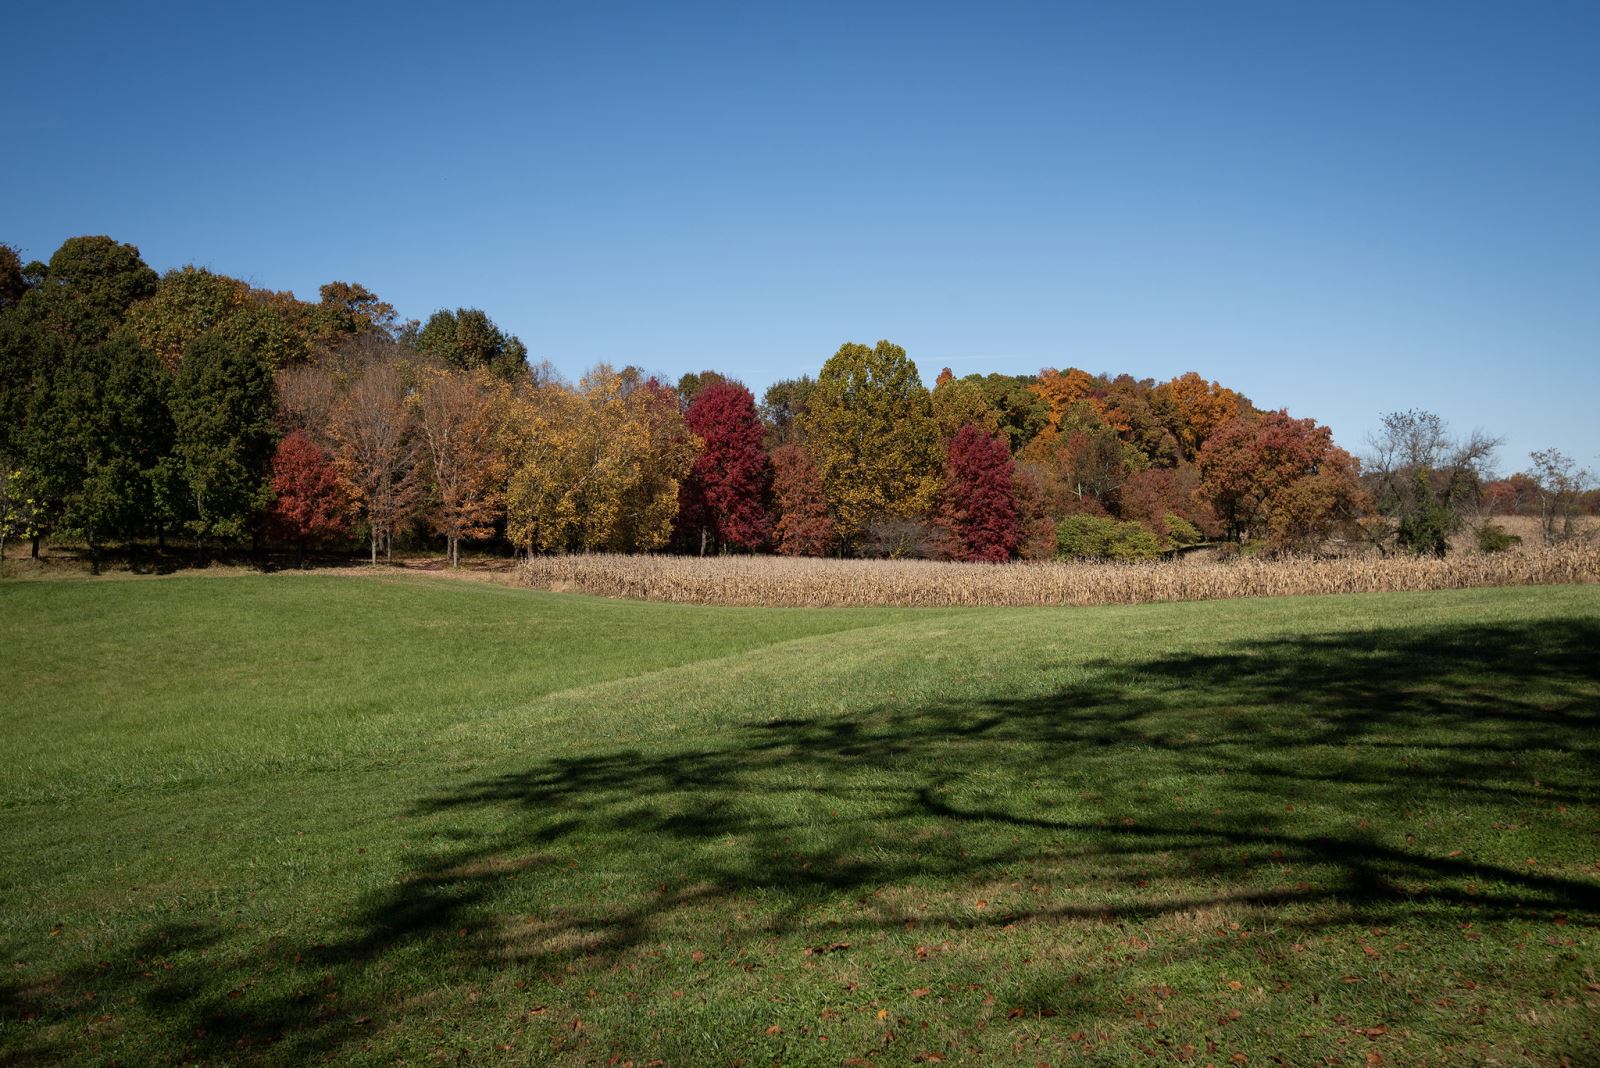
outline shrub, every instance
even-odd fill
[[[1180,516],[1173,514],[1166,514],[1164,521],[1167,541],[1173,546],[1178,547],[1193,545],[1200,543],[1203,539],[1201,532],[1192,523]]]
[[[1155,559],[1160,553],[1160,546],[1154,535],[1138,523],[1085,514],[1066,517],[1057,526],[1056,559],[1118,560],[1122,561]]]
[[[1486,522],[1479,527],[1477,534],[1478,547],[1481,552],[1488,553],[1502,552],[1522,543],[1521,537],[1511,533],[1498,523]]]

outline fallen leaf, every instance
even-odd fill
[[[782,1030],[781,1026],[775,1024],[768,1027],[765,1033],[768,1035],[776,1035],[781,1034]]]

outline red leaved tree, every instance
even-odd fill
[[[1366,501],[1358,482],[1356,461],[1333,442],[1331,430],[1308,419],[1292,419],[1285,411],[1239,416],[1216,429],[1198,455],[1202,496],[1208,500],[1232,537],[1264,536],[1273,549],[1312,549],[1336,529],[1353,521]]]
[[[837,534],[835,525],[828,512],[822,482],[813,459],[800,445],[789,444],[780,447],[771,454],[773,473],[772,485],[776,516],[773,534],[776,550],[779,554],[794,556],[821,556],[827,553]]]
[[[1014,486],[1015,468],[1009,449],[999,438],[989,436],[976,426],[968,424],[955,434],[947,445],[945,470],[937,521],[946,533],[950,555],[959,560],[1001,562],[1011,557],[1018,545],[1020,536]]]
[[[771,480],[771,468],[763,446],[764,432],[752,393],[743,385],[721,379],[699,389],[683,416],[689,428],[704,444],[682,491],[680,528],[697,537],[701,554],[710,546],[727,545],[750,550],[765,542],[772,528],[765,500]]]
[[[303,432],[296,429],[280,441],[271,464],[271,486],[275,496],[268,520],[275,535],[297,543],[299,559],[303,562],[306,543],[344,537],[349,532],[350,502],[330,457]]]

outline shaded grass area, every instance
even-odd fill
[[[175,580],[6,591],[6,691],[28,695],[3,715],[16,749],[4,762],[0,1053],[20,1063],[174,1061],[497,1063],[994,1063],[1587,1064],[1600,1055],[1596,924],[1600,915],[1600,591],[1581,587],[1064,610],[785,612],[608,603],[463,584],[287,577]]]

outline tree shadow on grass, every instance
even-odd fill
[[[676,929],[709,926],[726,947],[784,938],[821,946],[914,926],[929,938],[1079,922],[1133,923],[1251,909],[1301,936],[1344,925],[1403,924],[1450,930],[1463,915],[1480,923],[1565,917],[1600,922],[1600,880],[1572,863],[1526,864],[1497,836],[1446,850],[1430,827],[1462,812],[1510,832],[1570,808],[1572,848],[1595,827],[1587,813],[1600,799],[1600,624],[1575,621],[1374,631],[1248,642],[1205,653],[1088,664],[1078,685],[1036,695],[877,708],[847,716],[751,720],[710,746],[657,752],[615,751],[559,759],[441,790],[406,814],[440,833],[399,880],[360,904],[335,942],[304,949],[275,995],[219,994],[217,982],[160,982],[143,994],[135,975],[173,943],[202,953],[219,932],[172,928],[61,983],[68,991],[117,974],[191,1057],[301,1061],[365,1045],[376,1026],[404,1023],[401,1009],[369,992],[336,1004],[325,995],[403,957],[455,982],[482,982],[507,970],[560,983],[563,973],[629,960]],[[15,987],[0,992],[7,1014],[68,1020],[85,1010]],[[1024,877],[1053,891],[974,910],[969,890]],[[13,1051],[19,1060],[59,1058],[56,1029]],[[1561,849],[1561,830],[1542,825],[1543,843]],[[1078,1011],[1094,1011],[1094,996],[1079,992]],[[425,977],[392,997],[425,993]]]

